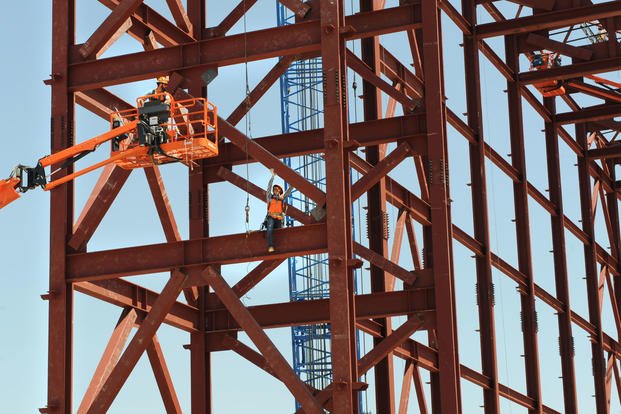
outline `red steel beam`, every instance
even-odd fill
[[[133,21],[139,23],[149,30],[153,32],[158,42],[166,46],[170,46],[187,43],[195,41],[195,38],[182,30],[163,16],[151,8],[142,1],[132,15]],[[99,0],[100,3],[113,10],[120,4],[121,0]]]
[[[360,146],[378,145],[384,143],[396,141],[407,140],[414,146],[416,154],[426,154],[426,144],[423,139],[426,129],[424,112],[420,111],[413,114],[399,117],[350,124],[350,149]],[[322,138],[324,129],[316,129],[307,131],[256,138],[253,140],[275,156],[281,158],[323,152],[325,151],[325,145]],[[206,166],[224,166],[245,164],[248,158],[244,150],[231,143],[222,143],[220,147],[220,156],[204,160]],[[249,162],[254,162],[251,158]]]
[[[581,92],[586,94],[592,96],[602,99],[617,102],[621,102],[621,94],[613,91],[592,85],[581,82],[575,81],[567,82],[567,87],[570,91]]]
[[[266,260],[262,262],[232,287],[233,291],[240,297],[244,295],[254,287],[281,264],[285,259],[278,259],[276,260]]]
[[[234,173],[230,170],[221,166],[215,174],[219,177],[236,186],[242,190],[252,195],[262,201],[265,201],[267,196],[266,190],[259,187],[242,177]],[[303,224],[310,224],[314,222],[311,216],[292,206],[288,205],[287,208],[286,214]]]
[[[75,290],[111,304],[125,308],[129,307],[144,313],[148,313],[158,298],[159,294],[136,284],[120,279],[119,279],[92,282],[80,282],[75,284]],[[164,320],[165,323],[178,329],[191,333],[196,331],[197,322],[199,318],[198,310],[192,306],[177,302],[172,307]]]
[[[304,408],[306,413],[313,414],[313,413],[320,414],[324,412],[321,406],[315,399],[313,395],[305,385],[297,376],[285,359],[265,333],[261,327],[242,303],[234,292],[226,282],[222,276],[211,267],[207,267],[202,274],[205,279],[214,290],[218,297],[231,313],[233,317],[240,325],[262,354],[276,374],[283,382]]]
[[[416,107],[416,103],[409,98],[406,94],[400,91],[380,77],[364,62],[348,49],[347,52],[347,63],[349,67],[360,75],[363,79],[371,84],[378,89],[382,91],[402,104],[406,113],[411,111]]]
[[[429,173],[429,203],[431,207],[431,220],[433,228],[429,235],[426,246],[431,252],[427,256],[427,266],[434,270],[436,303],[443,304],[437,308],[437,342],[439,362],[442,368],[438,373],[432,375],[432,397],[434,408],[447,413],[461,413],[461,395],[458,346],[451,242],[452,242],[448,177],[448,163],[446,127],[446,114],[443,73],[437,69],[443,67],[442,42],[440,31],[440,13],[437,0],[429,0],[422,3],[423,68],[425,75],[425,95],[424,99],[427,117],[427,129]]]
[[[172,209],[170,205],[166,191],[164,186],[163,179],[157,166],[146,168],[144,170],[156,207],[164,232],[167,241],[172,242],[181,240],[181,238]]]
[[[154,335],[146,349],[147,353],[160,393],[162,397],[165,409],[167,414],[181,414],[182,412],[181,408],[165,359],[161,346],[157,337],[157,335]]]
[[[252,140],[223,119],[219,118],[218,124],[220,137],[226,137],[235,145],[242,150],[249,156],[269,168],[274,169],[276,173],[292,186],[312,200],[321,207],[325,204],[326,196],[324,192],[319,189],[296,171],[289,167],[254,140]]]
[[[80,48],[78,53],[85,59],[98,57],[110,44],[118,39],[123,33],[127,31],[129,25],[131,24],[130,17],[140,4],[142,4],[142,0],[120,0],[118,5],[114,8],[112,12]]]
[[[611,104],[601,105],[585,108],[579,110],[562,113],[556,115],[555,120],[559,125],[582,123],[610,119],[621,116],[621,103],[619,104]]]
[[[513,182],[515,226],[518,254],[518,270],[526,276],[526,285],[521,292],[520,296],[525,363],[527,390],[528,396],[534,400],[534,412],[542,409],[542,400],[537,330],[536,297],[532,259],[528,197],[528,186],[522,112],[522,107],[519,84],[513,80],[507,80],[507,96],[509,111],[511,154],[512,166],[519,172],[520,180]],[[513,72],[517,72],[519,64],[516,40],[514,37],[505,37],[505,47],[507,51],[507,63]]]
[[[554,123],[545,123],[548,182],[550,200],[555,206],[555,214],[551,216],[551,224],[554,259],[556,297],[564,303],[564,311],[558,313],[559,338],[563,386],[564,409],[566,413],[578,413],[577,399],[576,376],[573,354],[573,340],[570,308],[570,299],[565,238],[565,227],[563,221],[564,215],[562,185],[562,178],[558,142],[558,131]],[[544,104],[553,116],[556,110],[554,98],[544,98]]]
[[[344,147],[349,139],[347,104],[347,95],[342,92],[347,90],[346,42],[341,32],[350,22],[344,18],[343,4],[329,0],[320,0],[320,25],[325,29],[320,32],[319,44],[321,52],[324,89],[323,97],[324,119],[323,139],[325,148],[326,204],[326,225],[330,230],[327,234],[330,308],[330,345],[333,382],[339,385],[332,393],[333,414],[354,414],[359,412],[357,393],[352,384],[359,376],[357,372],[357,354],[354,316],[356,312],[354,297],[353,270],[350,263],[353,258],[351,221],[351,201],[349,153]],[[383,11],[361,13],[379,16]]]
[[[193,28],[189,18],[181,1],[182,0],[166,0],[166,4],[167,3],[172,15],[175,22],[180,29],[188,33],[192,32]]]
[[[107,379],[118,360],[125,346],[126,342],[137,319],[137,312],[133,309],[125,308],[122,313],[104,351],[99,363],[94,372],[90,382],[79,406],[77,413],[82,414],[86,413],[90,407],[95,397],[99,392],[100,388]]]
[[[161,74],[190,69],[194,71],[203,71],[208,68],[225,66],[269,58],[313,52],[319,55],[320,49],[321,30],[319,21],[315,20],[235,35],[192,42],[164,48],[92,61],[72,63],[70,69],[71,91],[94,89],[104,86],[152,78]],[[344,35],[345,40],[353,40],[383,34],[398,32],[406,28],[412,28],[420,25],[419,13],[419,5],[407,5],[378,11],[356,14],[345,19],[345,26],[348,30]],[[157,69],[151,62],[158,61]]]
[[[72,402],[73,332],[72,328],[73,310],[73,285],[66,280],[66,255],[68,250],[66,242],[71,234],[74,217],[74,191],[73,184],[69,183],[51,191],[50,200],[50,251],[49,298],[47,396],[47,408],[61,414],[69,414],[73,413]],[[73,94],[68,90],[69,72],[69,49],[75,42],[74,2],[62,0],[52,0],[52,53],[51,71],[58,76],[51,86],[51,153],[65,149],[73,144],[72,126],[74,122],[75,110],[73,103]],[[72,167],[57,172],[58,176],[63,176],[72,172]],[[55,164],[54,169],[60,167]]]
[[[307,4],[299,0],[277,0],[287,8],[296,14],[297,18],[302,18],[310,11],[311,7]]]
[[[579,77],[596,73],[614,71],[621,69],[621,57],[607,57],[609,58],[596,59],[585,62],[573,63],[570,65],[550,68],[544,71],[534,71],[519,73],[518,78],[521,83],[526,84],[533,84],[553,80],[561,80]]]
[[[115,165],[109,165],[104,168],[89,198],[73,228],[73,233],[67,244],[76,251],[84,249],[114,201],[130,174],[132,170],[126,170]]]
[[[479,49],[477,39],[471,36],[463,35],[464,53],[464,62],[468,127],[473,133],[474,140],[469,142],[470,175],[471,179],[473,224],[475,237],[481,244],[482,248],[481,255],[477,255],[475,259],[476,263],[477,295],[480,348],[483,374],[490,379],[490,388],[483,390],[484,404],[484,410],[486,414],[496,413],[500,411],[500,404],[498,384],[498,368],[494,305],[492,268],[490,246],[490,230],[487,194],[486,169],[486,147],[484,139],[481,98]],[[474,0],[462,0],[462,10],[466,21],[473,27],[477,24],[476,5]]]
[[[607,402],[606,403],[604,376],[605,376],[602,322],[601,306],[599,302],[598,287],[597,254],[594,243],[584,245],[584,262],[585,266],[589,315],[589,321],[595,331],[591,336],[591,344],[595,398],[595,406],[598,412],[606,412]],[[578,161],[579,184],[582,226],[583,231],[587,234],[590,240],[595,240],[595,229],[592,211],[591,196],[592,192],[590,175],[588,169],[589,157],[580,157]],[[588,148],[587,141],[587,133],[583,125],[576,125],[577,140],[585,153]]]
[[[234,126],[237,125],[250,109],[267,91],[287,70],[293,61],[296,60],[297,56],[286,56],[281,58],[280,58],[276,64],[253,89],[247,96],[227,118],[227,122]]]
[[[409,155],[411,155],[411,150],[409,146],[406,142],[402,142],[387,156],[373,166],[374,167],[352,185],[352,200],[356,200],[360,197],[389,173],[393,169],[398,165]]]
[[[217,37],[224,36],[243,16],[258,0],[241,0],[238,4],[216,27],[207,29],[206,28],[207,34],[205,37]]]
[[[103,86],[136,81],[155,77],[161,74],[190,69],[194,71],[203,71],[208,68],[224,66],[262,59],[313,52],[319,54],[321,31],[318,21],[308,21],[260,31],[204,40],[142,52],[92,61],[71,64],[70,83],[71,90],[83,90],[99,88]],[[398,32],[406,28],[420,26],[418,5],[409,5],[349,16],[345,20],[345,27],[351,26],[351,30],[344,34],[346,41],[383,34]],[[158,62],[157,69],[153,65],[154,60]],[[185,62],[192,61],[191,67]]]
[[[525,33],[548,29],[553,29],[562,27],[566,27],[585,22],[621,15],[621,11],[617,1],[609,1],[609,2],[579,7],[575,7],[543,13],[497,22],[482,24],[476,27],[477,38],[484,38],[505,35]]]
[[[286,257],[324,252],[326,248],[326,231],[325,224],[313,224],[308,226],[285,228],[274,231],[275,245],[282,246],[276,253],[266,252],[264,236],[259,232],[248,234],[244,233],[231,235],[194,239],[172,243],[166,243],[86,253],[73,254],[68,257],[67,278],[71,281],[90,281],[114,278],[120,276],[153,273],[174,269],[213,264],[228,264],[270,259],[274,260]],[[241,250],[238,246],[245,246]]]
[[[187,276],[179,272],[175,272],[162,291],[158,299],[130,342],[95,398],[87,413],[90,414],[103,414],[107,411],[138,361],[140,357],[151,342],[153,337],[180,293]]]
[[[383,339],[379,344],[377,344],[366,354],[358,360],[358,371],[360,375],[362,375],[375,366],[379,362],[392,352],[396,346],[400,345],[414,333],[423,326],[422,318],[413,317],[409,319]]]
[[[358,243],[354,243],[353,251],[357,255],[367,260],[372,264],[394,276],[402,280],[409,285],[413,285],[416,281],[417,277],[415,273],[419,272],[410,272],[404,269],[395,263],[387,259],[383,256],[364,246]]]
[[[241,356],[253,364],[263,370],[277,379],[283,381],[278,376],[278,375],[271,367],[265,358],[259,353],[243,343],[228,335],[223,335],[223,342],[227,348]]]
[[[585,48],[573,46],[569,44],[550,39],[550,38],[533,33],[529,33],[525,40],[526,43],[533,46],[537,49],[542,50],[546,49],[548,50],[557,52],[566,56],[576,58],[582,60],[590,60],[593,55],[593,51]]]

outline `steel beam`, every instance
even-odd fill
[[[302,193],[315,202],[319,207],[323,207],[326,201],[326,196],[324,192],[319,189],[296,171],[289,167],[255,141],[245,135],[223,119],[219,118],[218,123],[220,138],[226,137],[235,145],[242,150],[249,156],[253,158],[267,167],[272,169],[288,183]]]
[[[50,191],[50,250],[48,348],[47,397],[47,408],[57,413],[72,414],[72,403],[73,331],[72,327],[73,313],[73,285],[66,280],[66,269],[67,241],[72,232],[74,193],[74,186],[70,183]],[[71,0],[52,0],[52,48],[54,52],[52,56],[52,73],[59,75],[52,84],[51,97],[51,151],[56,152],[73,145],[74,99],[68,88],[69,76],[69,52],[75,41],[75,2]],[[72,167],[57,172],[56,177],[61,177],[72,172]],[[53,165],[52,169],[57,169],[60,165]]]
[[[436,302],[443,304],[437,308],[437,335],[438,356],[441,370],[432,376],[433,391],[433,408],[445,413],[461,413],[461,390],[459,376],[459,358],[456,321],[451,239],[452,240],[449,196],[450,192],[447,178],[448,168],[445,97],[444,91],[443,65],[439,7],[436,0],[422,2],[423,66],[425,77],[425,104],[427,119],[429,177],[429,200],[433,230],[426,241],[425,248],[429,250],[427,266],[434,271]]]
[[[262,201],[265,201],[267,196],[266,190],[259,187],[253,183],[225,168],[221,166],[217,171],[217,176],[230,183],[236,186],[247,193],[252,195]],[[311,216],[292,206],[287,205],[287,215],[293,218],[303,224],[310,224],[314,221]]]
[[[326,251],[326,235],[325,224],[314,224],[305,226],[279,229],[274,232],[275,245],[282,246],[276,253],[268,253],[265,247],[265,241],[261,233],[242,234],[193,239],[172,243],[166,243],[86,253],[78,253],[68,256],[67,278],[72,281],[99,280],[131,275],[153,273],[179,268],[184,268],[214,264],[223,264],[238,263],[269,259],[273,260],[292,256],[318,253]],[[238,246],[245,246],[241,251]]]
[[[572,333],[570,298],[565,239],[565,227],[563,223],[564,211],[563,207],[562,180],[558,142],[558,132],[554,123],[545,123],[548,181],[550,192],[550,200],[555,206],[555,214],[551,216],[551,224],[554,259],[556,295],[563,303],[563,311],[558,313],[559,338],[563,385],[564,411],[569,414],[578,412],[577,400],[576,377],[574,362],[574,340]],[[554,99],[546,98],[543,103],[552,115],[556,111]]]
[[[124,308],[132,308],[142,313],[148,313],[158,298],[159,294],[136,284],[120,279],[119,279],[91,282],[80,282],[75,284],[75,290],[108,303]],[[197,330],[199,317],[198,310],[192,306],[177,302],[172,307],[164,320],[165,323],[178,329],[191,333]]]
[[[603,343],[603,333],[601,323],[601,306],[598,294],[597,256],[595,247],[593,243],[584,245],[584,255],[589,315],[589,321],[595,329],[591,336],[591,344],[595,398],[595,406],[598,412],[606,412],[607,405],[604,379],[605,375],[605,369]],[[578,168],[582,226],[583,231],[587,234],[590,240],[595,240],[595,232],[591,200],[592,189],[588,166],[589,160],[588,156],[578,157]],[[577,140],[585,153],[588,148],[586,129],[581,125],[576,125]]]
[[[478,305],[480,348],[482,367],[482,373],[490,379],[490,387],[483,391],[484,401],[484,410],[486,414],[496,413],[500,412],[500,405],[498,383],[498,366],[496,349],[495,318],[493,293],[494,289],[490,249],[490,235],[486,175],[486,146],[484,137],[482,113],[479,61],[479,49],[476,37],[464,35],[463,41],[464,49],[464,62],[468,127],[473,133],[473,139],[469,146],[472,207],[475,238],[481,243],[482,248],[481,255],[476,256],[477,301]],[[462,9],[465,19],[469,24],[473,31],[477,23],[476,5],[474,0],[462,0]]]
[[[173,23],[150,7],[143,2],[141,2],[132,15],[132,20],[133,24],[137,23],[143,26],[143,30],[152,31],[158,42],[165,46],[169,46],[193,42],[195,38],[178,27]],[[99,0],[100,3],[113,10],[120,5],[121,0]],[[190,11],[188,6],[188,13]]]
[[[621,103],[619,104],[612,104],[600,105],[581,109],[577,111],[573,111],[557,114],[556,113],[555,120],[559,125],[583,123],[603,120],[610,119],[621,116]]]
[[[215,271],[212,267],[207,267],[202,274],[203,276],[213,289],[218,297],[231,313],[234,319],[237,321],[260,351],[276,374],[282,380],[285,385],[302,405],[308,414],[320,414],[324,412],[321,406],[315,399],[309,390],[297,376],[285,359],[265,333],[221,275]]]
[[[359,146],[368,146],[397,141],[407,140],[414,147],[417,154],[425,154],[427,146],[423,138],[426,132],[425,113],[421,111],[413,114],[400,117],[350,124],[350,136],[349,149],[354,149]],[[324,129],[316,129],[307,131],[254,138],[253,141],[278,158],[282,158],[324,152],[325,146],[322,137],[324,133]],[[220,156],[204,160],[207,166],[224,166],[246,164],[248,157],[242,148],[230,143],[221,143],[220,148]],[[251,157],[250,162],[255,162]]]
[[[355,292],[353,270],[350,263],[353,258],[351,216],[351,199],[349,153],[345,147],[350,141],[348,126],[347,95],[342,92],[347,90],[346,44],[341,32],[350,22],[344,18],[344,4],[330,0],[320,0],[320,26],[324,28],[320,35],[320,45],[324,86],[323,101],[324,126],[323,135],[325,149],[326,201],[326,227],[330,229],[327,235],[328,269],[329,274],[331,357],[333,382],[339,386],[334,389],[332,396],[333,408],[332,412],[336,414],[355,414],[359,412],[357,392],[352,385],[358,379],[355,322],[353,317],[356,313],[354,299]],[[379,16],[383,11],[360,13]]]
[[[161,346],[156,334],[152,339],[146,350],[160,393],[162,397],[165,409],[167,414],[181,414],[182,412],[181,408],[165,359]]]
[[[478,39],[503,35],[510,35],[571,26],[577,24],[594,20],[617,16],[621,15],[621,10],[617,1],[610,1],[603,3],[579,7],[574,7],[561,10],[557,10],[498,22],[482,24],[476,27],[477,35]]]
[[[97,58],[113,43],[123,34],[126,32],[131,24],[130,16],[142,2],[142,0],[120,0],[119,4],[114,8],[112,12],[79,49],[79,53],[83,59]]]
[[[528,187],[522,118],[522,108],[519,85],[516,81],[507,81],[507,92],[512,161],[512,165],[519,174],[520,179],[513,182],[514,205],[518,260],[519,271],[526,276],[526,285],[520,293],[522,325],[525,361],[525,370],[528,396],[533,399],[534,405],[530,412],[534,413],[542,411],[542,404],[538,346],[534,275],[532,264],[530,225],[528,198]],[[518,69],[518,55],[515,37],[505,37],[505,47],[507,51],[507,64],[515,74]]]
[[[358,362],[358,370],[361,376],[362,375],[377,364],[394,350],[394,348],[402,343],[423,326],[422,319],[414,317],[409,319],[374,346],[374,348],[362,357]]]
[[[207,37],[217,37],[224,36],[246,13],[258,0],[241,0],[233,9],[217,26],[213,28],[207,29]]]
[[[167,283],[155,304],[143,322],[123,353],[119,360],[93,400],[93,402],[87,411],[88,414],[94,414],[105,413],[109,408],[141,356],[150,344],[153,337],[169,310],[175,302],[176,298],[181,291],[183,284],[187,278],[187,275],[176,272]]]
[[[73,233],[70,238],[68,244],[73,250],[77,251],[85,249],[87,244],[116,198],[131,172],[131,170],[126,170],[114,165],[109,165],[104,168],[84,207],[80,216],[76,222],[73,229]]]
[[[71,82],[69,86],[72,91],[93,89],[115,84],[131,82],[155,77],[159,75],[176,71],[192,70],[201,72],[211,67],[219,67],[264,59],[312,52],[318,55],[321,49],[320,43],[322,32],[319,21],[315,20],[258,31],[192,42],[153,50],[92,61],[71,63],[70,72]],[[349,29],[344,35],[344,40],[352,40],[372,36],[397,32],[407,28],[420,27],[419,5],[408,5],[377,11],[357,14],[346,18],[343,26]],[[158,62],[157,69],[153,65],[154,60]]]
[[[133,327],[136,322],[137,314],[135,310],[130,308],[125,308],[110,338],[98,365],[96,368],[78,409],[77,413],[82,414],[86,413],[92,404],[95,397],[99,392],[102,385],[108,378],[119,358]]]
[[[182,2],[180,0],[166,0],[174,20],[178,27],[185,32],[191,33],[193,28]]]

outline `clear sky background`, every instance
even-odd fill
[[[49,256],[49,193],[34,190],[0,212],[0,399],[3,413],[31,413],[46,404],[47,360],[47,303],[38,296],[47,291]],[[6,2],[0,22],[0,46],[5,62],[0,68],[4,99],[0,102],[5,124],[0,153],[0,173],[7,176],[16,163],[32,164],[49,152],[50,90],[41,82],[49,77],[51,54],[51,1],[41,2]],[[293,399],[283,385],[230,352],[213,354],[214,410],[218,413],[259,412],[292,413]],[[134,171],[88,246],[90,251],[163,242],[164,237],[142,170]],[[78,405],[122,309],[76,293],[74,328],[74,408]],[[499,375],[501,382],[526,394],[518,297],[513,281],[495,271],[496,297],[495,309]],[[481,366],[477,328],[474,262],[469,251],[454,242],[461,362],[479,371]],[[488,162],[487,173],[492,250],[517,268],[512,185],[508,178]],[[504,78],[482,57],[481,78],[485,140],[509,161],[510,148]],[[558,326],[552,308],[537,300],[541,373],[544,403],[562,412]],[[453,221],[472,235],[472,213],[466,140],[449,127]],[[142,358],[109,412],[163,412],[163,406],[147,360]],[[211,233],[215,235],[245,232],[244,213],[245,193],[226,184],[211,185]],[[549,215],[532,200],[530,206],[533,265],[536,283],[554,294],[554,273]],[[456,114],[465,113],[462,37],[455,26],[445,18],[443,23],[447,104]],[[184,412],[189,412],[189,352],[181,348],[189,341],[189,336],[165,325],[158,332]],[[523,103],[528,178],[544,195],[547,188],[543,123],[527,103]],[[244,65],[222,68],[210,87],[209,96],[226,118],[245,96]],[[594,412],[590,348],[587,334],[574,324],[577,382],[581,412]],[[572,308],[588,319],[582,247],[575,237],[566,232],[568,264]],[[250,135],[257,137],[281,132],[279,92],[277,83],[251,111]],[[161,169],[183,239],[187,237],[187,172],[185,166],[169,165]],[[576,158],[563,143],[560,144],[565,212],[577,225],[580,218]],[[247,305],[288,301],[287,268],[283,265],[242,299]],[[77,43],[84,42],[109,11],[96,0],[77,0]],[[107,123],[77,105],[76,120],[76,141],[82,141],[107,130]],[[248,31],[276,25],[275,0],[258,1],[247,16]],[[482,391],[466,381],[462,382],[464,413],[482,412]],[[382,43],[405,63],[412,62],[405,34],[382,36]],[[153,88],[154,81],[147,81],[109,88],[129,102]],[[94,173],[77,180],[75,205],[77,218],[99,174]],[[208,2],[208,27],[217,24],[238,1]],[[276,329],[268,332],[283,354],[291,361],[290,329]],[[255,85],[275,63],[274,59],[247,64],[251,88]],[[263,187],[268,179],[266,168],[253,163],[248,170],[236,167],[235,171]],[[232,285],[252,269],[253,263],[223,267],[223,274]],[[141,46],[126,35],[103,56],[139,51]],[[394,170],[391,175],[416,192],[410,161]],[[166,281],[165,274],[135,277],[131,280],[158,291]],[[251,198],[251,228],[258,228],[264,216],[264,203]],[[603,325],[609,335],[617,338],[606,292]],[[104,145],[98,152],[78,164],[78,168],[107,157]],[[600,209],[597,224],[598,242],[608,247]],[[503,413],[526,413],[524,409],[503,399]],[[148,5],[168,16],[164,1],[145,1]],[[401,265],[411,269],[411,258],[404,247]],[[507,16],[515,15],[515,6],[499,2]],[[354,115],[352,98],[351,120],[362,120],[361,101]],[[488,42],[503,57],[502,40]],[[621,412],[618,398],[613,391],[613,412]],[[395,358],[395,371],[403,371],[403,362]],[[362,336],[361,345],[367,351],[371,340]],[[391,227],[396,221],[396,211],[389,210]],[[365,399],[373,408],[373,395],[369,392]],[[409,413],[418,412],[412,398]],[[619,72],[607,77],[620,82]],[[240,22],[231,33],[244,30]],[[358,52],[359,44],[350,43],[349,47]],[[387,7],[394,7],[398,1],[387,1]],[[491,20],[482,12],[480,22]],[[559,103],[559,113],[568,109]],[[425,336],[419,332],[415,338],[423,340]],[[237,126],[244,132],[244,120]],[[397,394],[402,385],[396,380]]]

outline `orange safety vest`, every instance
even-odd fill
[[[272,217],[276,219],[282,220],[282,214],[284,210],[283,205],[283,200],[274,196],[272,196],[268,205],[268,214]]]

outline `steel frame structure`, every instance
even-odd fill
[[[406,412],[413,383],[420,412],[462,413],[462,379],[482,388],[484,413],[499,413],[501,397],[532,412],[558,413],[544,403],[539,354],[536,300],[558,312],[564,413],[578,412],[573,339],[578,328],[590,336],[595,407],[598,413],[609,412],[613,382],[620,388],[618,360],[621,356],[619,188],[614,169],[621,154],[619,145],[602,132],[621,130],[614,118],[621,114],[618,92],[584,81],[583,76],[621,69],[621,48],[617,34],[621,26],[620,1],[593,4],[588,0],[511,0],[532,13],[506,19],[492,1],[462,0],[460,10],[446,0],[405,1],[386,9],[384,1],[360,0],[360,13],[345,16],[343,0],[278,0],[298,15],[298,23],[234,36],[226,34],[256,0],[242,0],[218,26],[206,27],[206,0],[166,0],[175,22],[167,20],[140,0],[99,0],[112,12],[83,45],[75,42],[75,0],[53,0],[52,103],[51,145],[53,153],[72,145],[76,103],[103,117],[130,106],[104,87],[171,73],[171,88],[177,96],[205,96],[201,75],[207,69],[274,57],[282,58],[232,114],[220,120],[222,155],[205,161],[190,173],[189,239],[182,241],[157,167],[144,169],[168,242],[102,251],[87,251],[88,242],[130,174],[114,165],[104,170],[83,211],[75,221],[72,183],[51,191],[48,398],[42,413],[72,413],[73,298],[76,291],[122,307],[119,321],[77,412],[105,413],[143,353],[147,351],[167,413],[182,412],[155,332],[164,323],[190,333],[192,413],[212,413],[211,353],[231,350],[282,381],[307,413],[358,413],[358,392],[367,386],[358,379],[373,367],[376,413]],[[234,234],[209,236],[209,183],[226,181],[262,198],[264,191],[231,172],[231,166],[245,163],[249,158],[272,169],[327,212],[320,222],[296,208],[288,211],[301,225],[276,231],[277,253],[267,254],[261,234]],[[234,127],[294,60],[322,56],[324,125],[316,130],[250,139]],[[239,299],[288,257],[322,252],[328,255],[330,299],[245,307]],[[265,333],[268,328],[330,322],[333,383],[321,391],[304,385]],[[523,320],[521,336],[524,344],[525,393],[500,382],[497,358],[492,268],[517,284]],[[459,361],[453,239],[472,252],[476,265],[481,371]],[[516,268],[491,250],[486,175],[491,162],[512,182],[518,263]],[[509,162],[484,140],[479,55],[483,54],[506,80],[511,156]],[[447,130],[449,125],[468,141],[474,231],[472,235],[455,225],[451,219]],[[467,114],[465,121],[446,107],[441,18],[445,14],[463,33]],[[556,292],[550,293],[535,282],[529,210],[532,201],[550,213]],[[534,108],[544,122],[549,197],[527,179],[523,111],[524,101]],[[583,244],[588,315],[583,317],[571,307],[565,241],[568,232]],[[577,155],[581,224],[574,223],[564,212],[559,145],[565,145]],[[326,165],[326,188],[323,192],[280,161],[282,157],[322,152]],[[578,46],[555,40],[549,31],[598,20],[607,33],[606,41]],[[346,74],[349,67],[363,77],[364,122],[348,123]],[[573,58],[570,63],[544,71],[521,70],[519,56],[545,48]],[[400,260],[400,241],[389,254],[384,216],[389,205],[400,210],[393,238],[407,237],[414,266],[407,270]],[[370,220],[368,243],[354,243],[351,225],[351,202],[366,194]],[[407,32],[414,71],[380,44],[379,35]],[[99,59],[100,54],[126,31],[144,46],[144,52]],[[161,293],[152,291],[119,277],[168,271],[172,274]],[[562,97],[539,99],[531,85],[550,80],[566,80],[577,86]],[[231,287],[220,273],[222,265],[256,261],[261,262],[237,284]],[[418,180],[416,193],[387,174],[408,158]],[[370,263],[371,293],[354,294],[353,275],[364,259]],[[617,332],[612,338],[601,325],[606,290]],[[374,337],[374,347],[359,359],[356,347],[356,330]],[[598,244],[595,212],[600,210],[610,251]],[[504,59],[485,39],[504,38]],[[604,101],[584,108],[578,100],[585,93]],[[258,352],[235,338],[241,329],[250,337]],[[347,40],[360,40],[360,57],[346,49]],[[479,8],[485,9],[494,21],[477,24]],[[394,357],[406,360],[404,374],[394,372]],[[411,338],[418,329],[429,333],[425,342]],[[428,396],[419,371],[429,371]],[[352,185],[350,167],[364,174]],[[556,104],[562,101],[571,109],[557,114]],[[382,113],[381,95],[388,95],[387,113]],[[401,396],[395,397],[395,381],[402,380]],[[422,226],[421,258],[416,226]],[[394,116],[397,103],[403,106],[404,116]],[[364,146],[366,160],[352,152]],[[129,332],[135,324],[139,328],[130,341]],[[188,303],[176,301],[182,291]],[[248,250],[234,248],[243,242]]]

